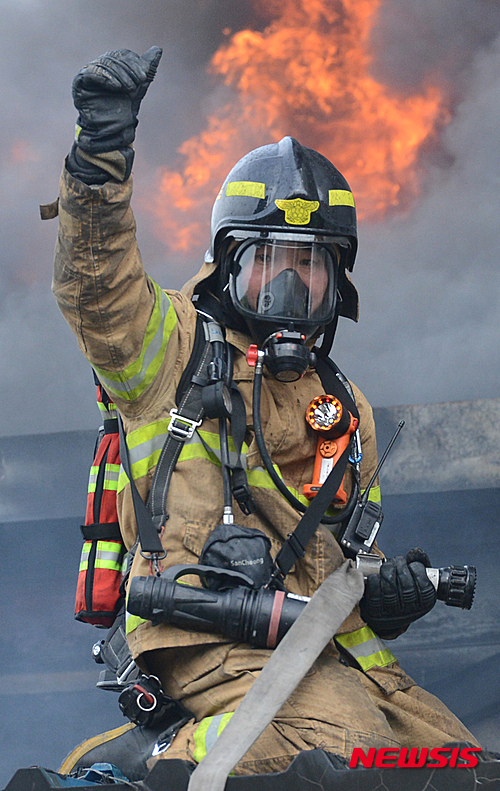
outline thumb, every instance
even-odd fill
[[[150,83],[155,77],[159,62],[162,56],[163,51],[161,47],[156,46],[152,46],[147,52],[142,55],[141,59],[144,63],[144,67],[146,71],[146,78]]]
[[[406,555],[406,561],[408,565],[411,563],[418,562],[422,564],[426,567],[431,567],[431,562],[426,552],[419,548],[414,548],[409,551]]]

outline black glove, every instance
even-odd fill
[[[74,78],[72,88],[74,104],[79,113],[76,129],[76,141],[67,160],[68,171],[87,183],[104,183],[111,175],[120,180],[126,180],[131,172],[134,153],[130,143],[134,142],[140,104],[154,78],[162,52],[161,48],[153,46],[142,57],[129,50],[110,51],[86,65]]]
[[[412,549],[405,557],[400,556],[384,561],[378,574],[369,574],[366,580],[364,594],[360,602],[360,609],[363,620],[382,638],[393,638],[404,632],[412,622],[422,617],[432,609],[437,599],[436,590],[427,576],[425,569],[431,565],[427,554],[419,549]]]

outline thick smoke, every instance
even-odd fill
[[[147,269],[165,286],[178,287],[197,269],[201,250],[195,252],[183,271],[152,232],[152,219],[142,206],[158,165],[176,166],[176,151],[181,142],[204,128],[205,120],[227,96],[215,78],[206,73],[207,62],[230,31],[264,24],[251,3],[233,3],[228,0],[141,0],[3,0],[0,16],[3,121],[0,133],[1,250],[0,285],[0,435],[92,427],[96,421],[91,374],[50,295],[51,263],[57,223],[38,220],[38,203],[54,200],[63,159],[71,143],[75,118],[70,96],[72,76],[87,61],[110,49],[126,47],[142,52],[154,43],[165,47],[160,72],[143,107],[137,142],[136,174],[139,239]],[[360,226],[360,252],[354,274],[361,293],[362,317],[358,327],[341,321],[335,358],[377,405],[498,396],[499,303],[498,162],[496,143],[500,109],[500,9],[495,1],[479,0],[472,7],[464,0],[412,3],[407,0],[383,0],[373,38],[373,74],[401,94],[434,79],[451,96],[452,120],[423,158],[422,198],[406,214],[389,217],[382,223]]]

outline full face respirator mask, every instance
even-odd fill
[[[258,346],[265,354],[264,363],[272,375],[280,381],[294,381],[301,378],[309,366],[314,363],[308,342],[334,319],[336,307],[338,271],[340,257],[339,245],[331,238],[311,234],[232,232],[223,266],[223,270],[232,306],[244,320]]]

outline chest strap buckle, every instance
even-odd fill
[[[192,437],[197,427],[201,426],[202,420],[197,421],[178,414],[178,410],[174,408],[170,410],[171,420],[166,430],[177,440],[184,441]]]

